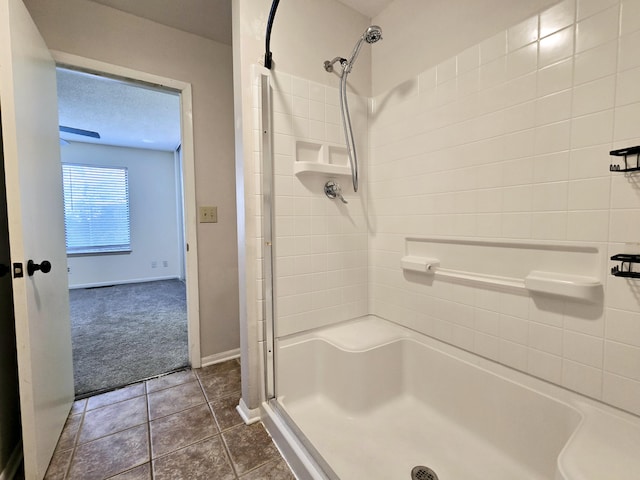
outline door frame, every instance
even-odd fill
[[[193,368],[200,368],[202,363],[200,337],[200,320],[198,274],[197,219],[197,213],[195,185],[195,162],[193,132],[192,93],[191,84],[189,83],[88,58],[55,50],[49,50],[56,64],[71,68],[91,71],[130,80],[153,84],[180,92],[181,126],[181,132],[183,203],[184,214],[183,218],[186,250],[183,254],[186,270],[186,288],[189,360]]]

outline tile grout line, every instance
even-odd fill
[[[228,446],[226,438],[221,433],[220,435],[223,447],[228,460],[235,478],[237,480],[239,479],[239,476]]]
[[[71,448],[69,448],[69,459],[62,476],[62,480],[70,480],[73,464],[77,459],[77,451],[81,446],[133,428],[140,428],[146,424],[146,435],[148,444],[146,461],[114,473],[104,479],[120,475],[148,465],[150,480],[155,479],[153,447],[151,429],[151,408],[149,397],[148,381],[142,381],[142,388],[143,394],[105,404],[88,411],[89,402],[92,397],[81,400],[85,402],[80,410],[76,415],[69,411],[69,417],[80,415],[79,424],[74,436]],[[226,368],[201,377],[193,370],[193,378],[186,382],[168,386],[155,391],[158,392],[198,381],[199,391],[204,400],[202,403],[184,408],[153,420],[158,420],[196,408],[200,408],[204,405],[214,428],[214,433],[190,442],[174,450],[162,454],[157,457],[161,458],[199,443],[218,437],[234,479],[238,480],[241,476],[233,459],[230,447],[224,435],[233,430],[240,431],[245,425],[241,422],[223,428],[213,403],[220,402],[218,410],[222,418],[227,418],[227,404],[233,403],[232,399],[241,393],[238,391],[228,392],[229,374],[241,366],[235,364],[230,368]],[[144,398],[146,418],[142,423],[124,428],[90,440],[80,444],[80,437],[84,427],[87,413],[129,401]],[[271,457],[242,474],[246,475],[267,465],[277,462],[277,457]],[[218,386],[218,380],[223,383],[217,388],[210,388],[212,399],[207,395],[204,385],[210,377],[218,377],[209,387]],[[229,418],[224,424],[232,423],[238,420]],[[217,394],[224,391],[223,395]]]
[[[153,480],[155,476],[154,472],[153,459],[153,453],[151,439],[150,413],[148,397],[148,384],[145,380],[144,385],[145,398],[147,410],[147,430],[148,446],[149,462],[148,460],[149,466],[149,473],[151,480]]]
[[[196,440],[189,443],[173,450],[163,453],[154,458],[152,454],[151,460],[159,459],[196,444],[215,437],[220,436],[222,432],[219,429],[211,408],[207,403],[199,404],[195,406],[189,408],[176,413],[184,412],[192,408],[197,408],[206,405],[213,418],[214,424],[217,429],[216,433],[207,436]],[[169,416],[175,415],[176,414],[171,414],[164,417],[159,418],[165,418]],[[151,445],[151,439],[150,441],[150,447]],[[157,418],[153,421],[158,420]]]
[[[212,414],[220,432],[219,434],[222,445],[226,456],[234,476],[234,480],[238,480],[239,478],[235,465],[232,458],[225,438],[222,432],[219,428],[217,420],[210,405],[208,396],[204,390],[200,377],[198,375],[198,382],[206,400]]]
[[[88,399],[86,399],[81,413],[81,417],[77,432],[76,432],[72,448],[71,449],[71,454],[63,476],[63,480],[68,479],[72,464],[75,458],[81,431],[84,424],[84,420],[87,409],[88,403]],[[71,416],[71,411],[69,417]],[[72,408],[73,410],[73,403]]]

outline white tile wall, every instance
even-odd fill
[[[575,19],[575,12],[576,6],[574,0],[565,0],[539,14],[540,38],[543,38],[573,24]]]
[[[365,219],[367,144],[367,100],[360,97],[350,96],[349,101],[361,166],[361,187],[358,194],[354,194],[348,177],[338,178],[349,204],[344,206],[336,200],[330,200],[323,194],[323,186],[329,177],[307,174],[299,177],[294,175],[296,141],[303,141],[326,146],[343,146],[343,136],[339,110],[338,89],[279,72],[272,72],[274,162],[274,190],[275,278],[277,335],[285,335],[367,314],[367,223]],[[255,122],[255,132],[259,135],[259,123]],[[256,107],[254,116],[259,119],[260,111]],[[259,99],[259,93],[256,88],[254,95]],[[262,192],[259,183],[256,192]]]
[[[293,176],[296,140],[343,145],[337,89],[280,73],[273,74],[274,167],[276,250],[277,334],[284,335],[372,312],[483,356],[640,415],[640,283],[603,275],[606,288],[603,304],[589,305],[551,297],[533,297],[440,282],[428,286],[408,282],[399,269],[399,259],[404,253],[404,237],[412,235],[599,242],[609,256],[625,250],[625,242],[640,242],[640,179],[608,172],[610,149],[640,144],[640,0],[566,0],[465,50],[372,100],[367,119],[367,98],[349,97],[363,171],[360,194],[349,193],[349,178],[340,178],[350,205],[343,206],[326,198],[322,192],[323,178]],[[257,225],[261,220],[261,164],[258,149],[254,152]],[[258,86],[254,88],[254,145],[260,146]],[[261,238],[256,238],[258,271],[262,273]],[[256,290],[262,293],[263,276],[259,276]]]
[[[606,292],[602,304],[588,305],[557,298],[531,297],[437,282],[430,286],[411,283],[399,272],[399,259],[404,253],[404,236],[415,235],[530,239],[597,242],[608,255],[624,251],[624,242],[640,242],[640,176],[609,173],[609,150],[640,144],[640,0],[564,0],[551,8],[469,48],[408,82],[420,86],[408,99],[400,86],[373,99],[370,120],[370,215],[369,264],[369,311],[476,353],[640,415],[640,281],[628,281],[603,274]]]

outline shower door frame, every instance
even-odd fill
[[[273,144],[271,78],[269,74],[260,72],[260,102],[261,108],[260,121],[262,169],[262,190],[261,195],[262,203],[262,216],[263,288],[263,310],[265,346],[264,351],[264,367],[265,395],[268,402],[276,398],[275,385],[275,312],[274,265],[273,261],[274,253],[274,238],[273,234],[274,216],[274,193]]]

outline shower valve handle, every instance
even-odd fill
[[[324,192],[328,198],[332,199],[339,198],[344,204],[348,204],[348,201],[344,198],[342,194],[340,185],[336,182],[332,181],[328,181],[324,187]]]

